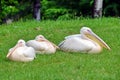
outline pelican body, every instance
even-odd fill
[[[110,50],[110,47],[98,36],[89,28],[87,27],[82,27],[80,31],[80,34],[71,35],[64,38],[66,39],[63,41],[58,45],[61,50],[69,52],[73,52],[88,53],[100,53],[102,51],[103,47],[109,50]]]
[[[28,47],[25,45],[25,41],[23,40],[19,40],[17,44],[16,43],[15,47],[11,48],[9,51],[9,52],[6,57],[11,60],[14,61],[27,62],[34,60],[34,59],[36,56],[35,51],[32,47]]]
[[[55,53],[57,48],[59,47],[57,46],[53,43],[49,41],[42,35],[37,35],[39,36],[36,36],[35,40],[29,40],[26,44],[26,45],[34,48],[36,52],[36,53],[41,54],[50,54]]]

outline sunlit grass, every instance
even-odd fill
[[[30,21],[23,21],[15,22],[9,25],[5,24],[0,26],[0,53],[1,51],[0,58],[0,79],[3,80],[120,80],[120,76],[119,78],[120,72],[120,51],[119,53],[120,47],[120,19],[116,18],[103,18],[101,19],[88,19],[61,21],[63,20],[56,21],[40,21],[42,22],[32,20]],[[31,40],[29,39],[34,39],[36,35],[40,34],[44,35],[47,39],[51,41],[57,45],[65,38],[63,37],[73,34],[77,34],[82,26],[87,26],[89,27],[98,35],[111,47],[111,51],[109,51],[105,49],[100,54],[88,55],[90,54],[69,53],[58,50],[56,54],[48,55],[37,55],[37,57],[34,61],[26,63],[9,61],[6,57],[9,48],[13,47],[19,39],[23,39],[26,41]]]

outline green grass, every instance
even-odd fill
[[[15,22],[9,25],[5,24],[0,26],[0,79],[3,80],[120,80],[120,29],[120,19],[116,18],[103,18],[101,19],[83,19],[79,20],[57,21],[40,21],[42,22],[32,20],[30,21],[23,21]],[[110,51],[109,51],[105,49],[99,54],[92,54],[94,55],[87,54],[69,53],[61,51],[60,50],[55,53],[57,54],[47,55],[37,55],[37,57],[34,61],[25,63],[21,62],[14,62],[7,59],[6,58],[9,48],[13,47],[19,39],[23,39],[26,41],[33,39],[36,35],[40,34],[44,35],[47,39],[58,45],[64,38],[66,36],[73,34],[79,33],[79,29],[83,26],[87,26],[89,27],[98,35],[110,46],[112,50]]]

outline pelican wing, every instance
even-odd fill
[[[89,41],[81,39],[80,37],[71,37],[73,38],[69,38],[63,41],[59,44],[60,49],[64,51],[73,52],[80,52],[85,53],[89,51],[90,49],[91,51],[91,44],[90,46],[91,43]]]
[[[65,37],[65,39],[76,37],[81,37],[81,35],[80,34],[76,34],[74,35],[70,35]]]
[[[31,40],[27,42],[26,45],[30,47],[32,47],[37,51],[39,51],[42,50],[40,51],[44,50],[44,45],[43,45],[39,42],[35,40]]]
[[[36,57],[35,52],[35,50],[31,47],[26,47],[25,49],[24,47],[23,55],[26,57],[32,58]]]

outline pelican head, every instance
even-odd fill
[[[18,40],[17,45],[21,46],[25,46],[25,41],[23,39],[19,39],[21,40]]]
[[[89,33],[93,31],[89,28],[87,27],[83,27],[80,29],[80,33],[83,34]]]
[[[85,37],[90,39],[96,42],[100,45],[102,46],[100,47],[103,47],[109,50],[110,50],[110,47],[98,36],[89,28],[87,27],[82,27],[80,31],[81,35],[85,36]]]
[[[25,41],[21,39],[19,40],[18,40],[17,44],[15,46],[12,50],[12,51],[9,52],[6,57],[8,57],[19,47],[25,46]]]
[[[44,36],[43,35],[40,35],[36,36],[35,40],[40,41],[42,41],[46,40]]]

